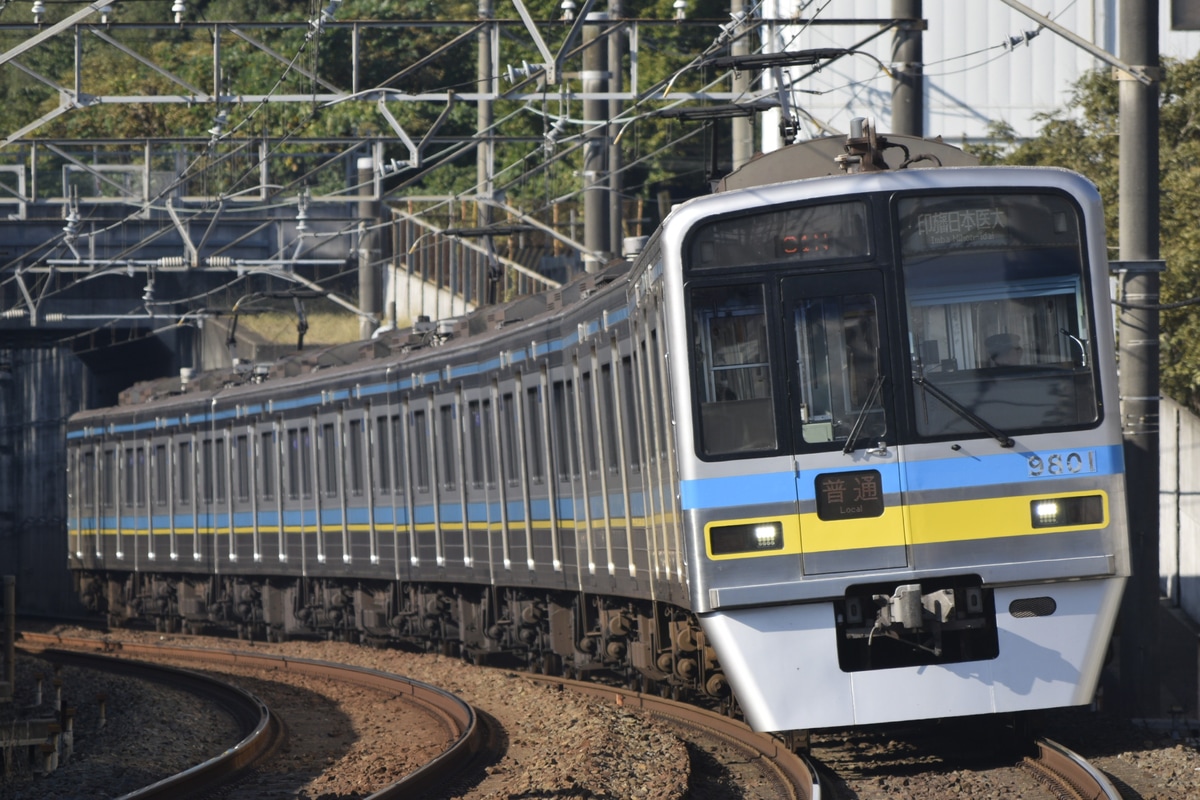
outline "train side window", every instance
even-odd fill
[[[503,457],[505,469],[505,478],[509,486],[515,486],[519,484],[520,476],[520,453],[517,447],[518,410],[513,393],[505,393],[501,399],[501,410],[503,414],[501,428]]]
[[[483,421],[480,401],[473,400],[468,402],[468,441],[469,449],[468,460],[470,471],[470,482],[473,489],[481,489],[484,484]]]
[[[237,501],[246,502],[250,501],[251,488],[249,441],[248,436],[244,434],[236,435],[234,443],[234,463],[236,478]]]
[[[312,469],[311,436],[309,427],[288,429],[288,449],[289,499],[310,498],[312,494]]]
[[[654,405],[655,413],[653,417],[656,424],[656,433],[660,459],[665,461],[669,446],[667,433],[669,398],[664,390],[665,382],[661,373],[665,363],[659,356],[660,351],[658,335],[658,328],[652,328],[649,332],[649,345],[651,349],[651,356],[647,362],[652,401]]]
[[[338,493],[338,475],[339,461],[337,449],[337,428],[331,423],[322,424],[320,441],[322,464],[322,469],[320,477],[322,490],[327,497],[335,497]]]
[[[415,471],[414,478],[416,485],[416,490],[420,492],[428,492],[430,487],[430,454],[427,419],[425,410],[413,410],[412,415],[412,439]]]
[[[106,448],[103,453],[101,476],[101,503],[106,508],[112,508],[116,501],[116,485],[117,455],[114,448]]]
[[[348,432],[348,466],[349,494],[356,497],[362,496],[364,488],[363,475],[363,424],[361,420],[355,419],[349,421]]]
[[[264,500],[272,500],[275,494],[276,472],[276,456],[275,431],[261,432],[260,440],[261,487],[259,493]]]
[[[620,392],[622,396],[619,400],[623,405],[624,418],[622,435],[626,437],[627,460],[631,473],[640,473],[641,465],[641,440],[638,434],[638,414],[636,388],[636,379],[631,356],[624,356],[621,360],[621,381]]]
[[[122,478],[123,494],[123,504],[128,507],[133,506],[135,500],[134,496],[136,481],[136,467],[134,459],[134,450],[131,446],[124,448],[124,465]]]
[[[495,434],[492,403],[491,399],[484,399],[482,406],[482,423],[484,478],[487,488],[496,488],[495,461]]]
[[[540,386],[536,386],[527,389],[526,396],[527,401],[525,406],[526,438],[529,445],[528,462],[532,483],[539,484],[544,482],[546,476],[545,457],[545,440]]]
[[[395,492],[398,497],[403,495],[405,491],[406,462],[405,457],[406,452],[404,435],[405,429],[400,415],[392,415],[390,420],[393,434],[392,459],[392,485]]]
[[[225,442],[224,438],[214,439],[215,497],[218,502],[223,502],[226,498],[226,487],[228,475],[228,462],[225,451]]]
[[[95,503],[95,474],[96,462],[95,453],[90,450],[82,453],[81,479],[80,486],[82,505],[86,508],[93,508]]]
[[[568,381],[557,381],[552,384],[552,398],[553,442],[556,476],[559,481],[570,481],[577,470],[573,456],[575,451],[572,440],[574,428],[574,396],[572,383]]]
[[[581,435],[583,450],[583,460],[589,475],[595,475],[599,473],[597,446],[597,433],[594,422],[595,418],[595,409],[592,372],[581,373],[579,399],[582,422]]]
[[[288,472],[288,498],[294,500],[300,497],[300,481],[299,477],[300,467],[299,444],[299,430],[294,428],[287,431],[288,454],[287,464]]]
[[[213,501],[213,485],[214,481],[213,472],[213,441],[207,439],[202,442],[201,449],[201,469],[200,482],[201,486],[200,497],[203,502],[207,503]]]
[[[611,473],[618,473],[620,468],[618,454],[616,416],[613,403],[620,401],[616,396],[616,386],[613,380],[613,373],[611,364],[602,364],[600,368],[599,399],[599,407],[601,418],[601,428],[600,433],[602,449],[606,470]]]
[[[192,457],[192,441],[183,441],[178,443],[178,458],[175,472],[176,484],[176,498],[180,503],[185,505],[191,503],[192,475],[193,468]]]
[[[168,500],[168,481],[169,473],[168,466],[167,448],[165,444],[155,444],[154,449],[154,461],[153,465],[154,481],[154,491],[153,504],[158,505],[165,505]]]
[[[440,455],[443,487],[448,490],[455,490],[457,485],[457,469],[459,461],[456,451],[457,434],[455,409],[454,404],[450,403],[439,407],[439,429],[436,438],[440,444],[441,450]]]
[[[305,426],[300,429],[300,444],[299,448],[300,460],[300,477],[302,496],[307,499],[313,497],[313,445],[311,427]]]
[[[375,418],[375,435],[374,450],[376,473],[375,491],[379,494],[389,494],[391,490],[391,440],[388,429],[388,416],[380,416]]]
[[[703,455],[715,456],[746,452],[775,450],[778,446],[774,406],[764,287],[759,284],[694,288],[690,295],[693,345],[692,368],[700,409],[700,447]]]
[[[136,448],[136,471],[137,477],[135,497],[135,501],[139,507],[148,505],[148,478],[149,476],[147,458],[147,448],[140,446]]]

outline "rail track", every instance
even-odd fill
[[[436,759],[371,795],[372,800],[417,795],[443,785],[483,751],[494,750],[496,735],[470,706],[437,687],[376,670],[280,655],[174,645],[27,633],[22,635],[21,648],[61,658],[87,658],[101,669],[146,670],[145,677],[155,679],[149,666],[135,659],[192,663],[211,668],[278,670],[352,683],[412,699],[440,720],[453,744]],[[772,784],[775,796],[805,800],[829,800],[837,795],[836,779],[823,782],[813,764],[775,736],[756,733],[740,721],[687,704],[623,688],[532,673],[520,673],[525,679],[631,709],[637,709],[720,740],[746,753],[746,761]],[[190,671],[173,670],[177,673],[203,678],[204,683],[191,689],[233,709],[246,735],[238,745],[218,757],[131,794],[129,798],[173,797],[186,792],[210,791],[214,785],[236,779],[277,746],[278,728],[267,709],[253,696]],[[1120,800],[1122,796],[1110,780],[1078,755],[1054,742],[1043,738],[1036,743],[1037,755],[1026,758],[1022,766],[1058,800]]]
[[[630,690],[600,684],[527,673],[527,678],[535,682],[564,688],[629,708],[636,708],[657,716],[666,718],[676,724],[700,730],[735,746],[756,761],[778,790],[775,796],[794,800],[821,800],[820,782],[816,771],[806,758],[790,750],[782,740],[770,735],[755,732],[741,721],[688,704]]]
[[[216,700],[250,729],[242,740],[217,757],[125,796],[121,800],[147,800],[208,793],[237,779],[269,757],[279,743],[281,729],[267,708],[250,694],[203,675],[149,662],[167,661],[199,664],[205,669],[248,668],[279,671],[341,681],[402,696],[426,709],[442,723],[452,743],[443,753],[407,775],[369,795],[371,800],[386,800],[417,795],[439,785],[455,775],[489,745],[489,734],[472,707],[450,693],[423,682],[360,667],[274,655],[160,644],[144,644],[108,639],[74,638],[49,634],[23,633],[19,648],[30,653],[62,660],[87,661],[86,666],[138,674],[150,680],[183,682],[188,690]]]
[[[1039,752],[1037,757],[1029,757],[1025,763],[1035,774],[1061,800],[1122,800],[1122,795],[1108,778],[1079,755],[1049,739],[1039,739],[1036,744]]]

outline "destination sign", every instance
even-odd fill
[[[825,521],[878,517],[884,513],[882,477],[878,469],[821,474],[816,477],[816,495],[818,518]]]

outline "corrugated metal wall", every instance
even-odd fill
[[[1035,136],[1039,126],[1033,115],[1063,109],[1069,102],[1072,84],[1085,72],[1101,65],[1096,58],[1047,29],[1025,43],[1024,33],[1038,30],[1038,23],[998,0],[923,0],[923,14],[929,25],[922,38],[926,81],[924,135],[941,136],[954,145],[986,136],[990,122],[1007,122],[1022,136]],[[875,117],[880,131],[891,131],[891,80],[872,57],[848,56],[797,84],[793,100],[816,121],[804,121],[805,136],[821,135],[820,123],[835,133],[846,133],[851,117]],[[1118,52],[1117,18],[1118,0],[1051,0],[1025,4],[1112,54]],[[875,19],[892,17],[892,0],[768,0],[761,11],[766,18]],[[783,28],[776,50],[824,47],[851,48],[878,31],[878,25],[815,26]],[[1160,48],[1163,54],[1186,60],[1200,52],[1200,33],[1170,31],[1170,3],[1161,3]],[[889,31],[861,48],[886,64],[890,64],[893,36]],[[764,151],[777,147],[776,121],[764,120]],[[1006,44],[1014,36],[1020,44]],[[797,76],[808,70],[796,69]]]
[[[17,575],[18,611],[23,614],[73,614],[77,608],[67,568],[66,511],[65,426],[67,417],[82,406],[88,382],[83,365],[67,348],[55,347],[0,350],[0,573]]]

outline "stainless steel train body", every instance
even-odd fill
[[[731,190],[691,201],[674,210],[631,267],[614,267],[547,298],[532,298],[401,339],[361,346],[355,362],[286,377],[296,366],[276,365],[267,377],[80,414],[70,422],[70,551],[83,599],[115,621],[145,616],[164,626],[223,623],[270,636],[315,632],[450,643],[469,654],[517,653],[544,669],[604,670],[720,698],[731,684],[738,704],[756,729],[787,730],[1074,705],[1091,700],[1129,567],[1120,434],[1101,207],[1095,187],[1074,173],[1046,168],[934,168],[852,174]]]
[[[1095,187],[1077,175],[1054,169],[956,168],[881,172],[766,186],[697,200],[672,215],[659,242],[666,297],[679,297],[671,321],[673,384],[690,387],[676,408],[681,502],[687,533],[693,606],[748,718],[758,729],[777,730],[1034,709],[1088,703],[1094,693],[1128,568],[1122,453],[1101,207]]]

